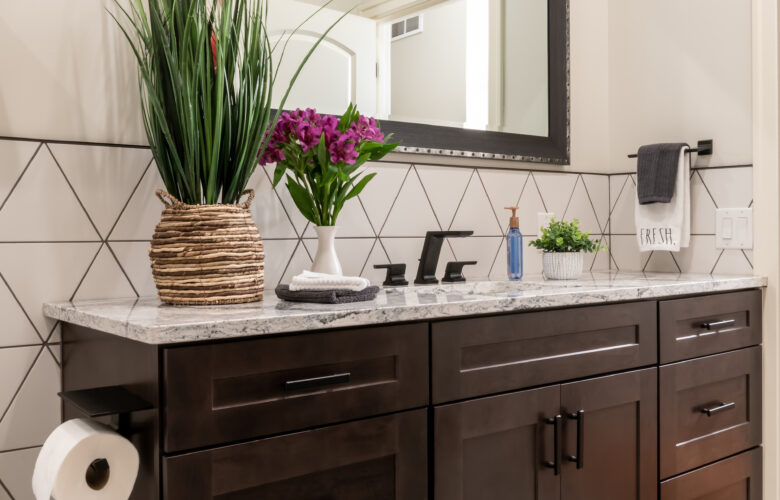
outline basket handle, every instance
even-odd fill
[[[156,195],[165,206],[167,208],[178,206],[184,204],[174,196],[167,192],[161,189],[156,189]]]
[[[247,189],[241,193],[241,196],[248,195],[247,200],[240,204],[242,206],[247,209],[248,209],[255,196],[255,191],[252,189]]]

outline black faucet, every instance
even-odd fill
[[[473,235],[473,231],[427,231],[419,263],[415,284],[436,284],[439,282],[435,274],[442,245],[445,238],[452,237],[465,237]]]

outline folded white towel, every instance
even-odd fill
[[[669,203],[655,203],[640,205],[638,197],[636,201],[635,220],[638,246],[641,252],[656,250],[678,251],[682,248],[689,247],[690,238],[690,155],[686,153],[687,147],[681,148],[674,195]]]
[[[361,291],[370,285],[369,279],[359,277],[353,277],[312,272],[304,270],[302,273],[293,277],[289,286],[290,291],[311,290],[340,290]]]

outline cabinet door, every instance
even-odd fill
[[[164,500],[365,500],[425,500],[428,494],[427,475],[427,410],[421,409],[264,439],[169,457],[163,459]]]
[[[548,419],[558,414],[560,409],[560,387],[555,386],[513,393],[434,408],[435,498],[439,500],[510,500],[544,500],[560,498],[559,476],[546,463],[556,461],[555,424],[545,423]]]
[[[760,500],[762,496],[762,451],[760,447],[754,449],[662,482],[661,487],[661,500]]]
[[[561,483],[561,500],[593,500],[597,499],[648,500],[657,498],[657,369],[652,368],[561,385],[561,404],[566,420],[563,431],[564,441]]]

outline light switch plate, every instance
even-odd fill
[[[752,208],[725,208],[716,210],[716,248],[723,249],[753,249],[753,215]]]
[[[555,215],[553,212],[537,212],[537,223],[536,234],[539,234],[541,232],[540,229],[542,227],[546,227],[550,221]]]

